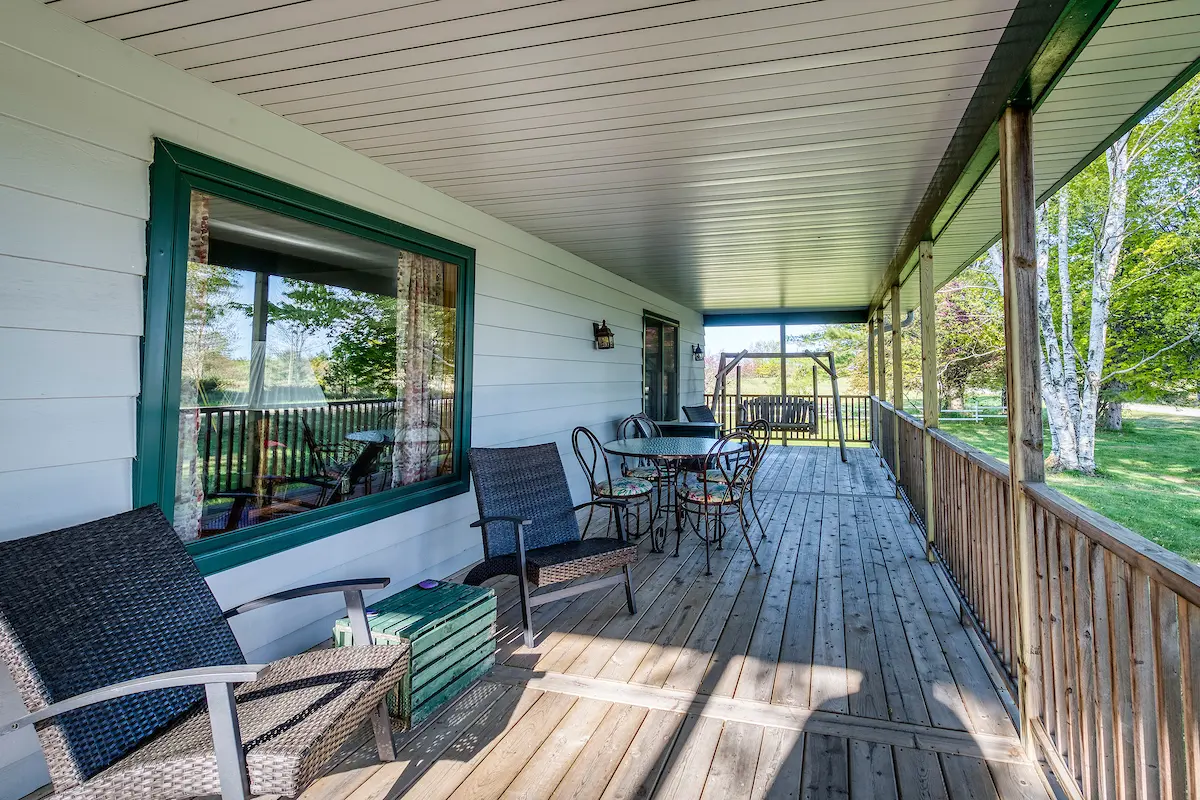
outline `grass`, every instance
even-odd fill
[[[1099,473],[1095,478],[1057,472],[1048,475],[1048,483],[1066,495],[1137,532],[1155,542],[1196,562],[1200,562],[1200,418],[1134,411],[1126,411],[1124,429],[1119,432],[1099,431],[1096,451]],[[1007,431],[1002,420],[977,423],[944,422],[942,426],[946,432],[1002,460],[1008,460]],[[1044,440],[1049,449],[1049,433],[1047,429]]]

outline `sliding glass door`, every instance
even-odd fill
[[[645,311],[644,316],[644,397],[643,410],[651,419],[673,421],[679,418],[679,341],[678,322]]]

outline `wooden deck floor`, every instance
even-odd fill
[[[763,518],[767,531],[756,569],[735,527],[706,578],[701,542],[685,539],[680,557],[644,553],[635,570],[640,613],[628,615],[620,587],[537,608],[538,648],[521,647],[513,587],[500,587],[500,667],[422,730],[399,736],[399,761],[379,766],[365,737],[346,749],[334,770],[302,796],[306,800],[378,800],[385,798],[729,797],[976,798],[1043,798],[1048,796],[1034,767],[1025,760],[1004,703],[972,632],[960,625],[957,602],[923,554],[923,544],[870,450],[852,449],[848,465],[838,461],[836,447],[773,447],[760,477]]]

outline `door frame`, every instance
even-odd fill
[[[679,407],[681,375],[681,361],[680,350],[682,346],[680,336],[681,329],[679,321],[648,309],[643,309],[642,370],[642,399],[643,411],[647,413],[647,404],[649,384],[646,379],[646,360],[645,335],[648,324],[655,324],[659,326],[671,326],[675,328],[675,349],[676,401],[673,408],[664,417],[664,421],[673,421],[678,419],[680,411]],[[662,359],[662,337],[660,337],[660,378],[663,372],[661,365],[665,363]]]

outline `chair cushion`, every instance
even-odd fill
[[[719,469],[710,469],[705,472],[704,476],[707,481],[711,483],[724,483],[728,482],[727,476]],[[744,475],[736,481],[740,486],[746,482]]]
[[[408,645],[335,648],[307,653],[273,662],[257,681],[239,686],[235,694],[252,795],[278,794],[290,797],[300,793],[321,774],[330,756],[376,708],[388,690],[400,683],[409,668]],[[159,735],[80,786],[55,796],[67,800],[108,800],[137,797],[180,798],[219,793],[220,788],[207,708],[201,706]]]
[[[656,468],[652,466],[639,466],[637,467],[628,467],[623,470],[624,477],[650,481],[658,481],[662,473]]]
[[[560,582],[598,573],[636,562],[638,546],[617,539],[600,537],[555,545],[528,551],[526,556],[527,576],[533,583],[539,586]]]
[[[742,492],[740,487],[731,487],[727,484],[722,482],[694,483],[689,482],[680,487],[679,493],[682,498],[690,502],[704,504],[718,504],[739,502]]]
[[[651,493],[655,486],[649,481],[636,478],[616,478],[611,481],[602,481],[597,484],[597,492],[604,497],[613,497],[617,498],[638,496]]]

